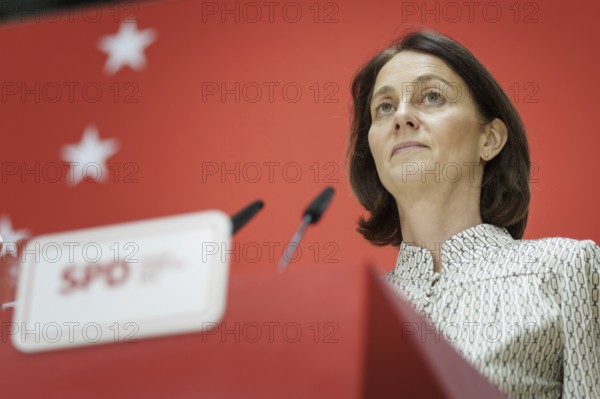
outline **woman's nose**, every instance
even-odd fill
[[[399,104],[397,109],[394,115],[394,130],[397,131],[409,129],[418,129],[420,125],[418,120],[415,115],[414,110],[410,103],[406,100],[402,100]]]

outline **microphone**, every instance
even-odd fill
[[[232,235],[238,231],[251,219],[263,208],[264,204],[263,200],[256,200],[231,217],[232,223]]]
[[[301,224],[293,236],[284,254],[280,260],[278,265],[280,271],[284,271],[300,242],[308,225],[316,223],[320,219],[330,202],[334,193],[334,189],[332,187],[328,187],[320,193],[309,205],[304,212]]]

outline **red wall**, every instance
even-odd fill
[[[318,225],[307,231],[296,267],[303,263],[346,262],[372,258],[385,269],[393,267],[397,249],[372,247],[355,232],[355,220],[363,212],[349,189],[344,159],[349,123],[349,84],[354,71],[373,54],[406,29],[427,26],[454,37],[472,51],[495,76],[516,105],[527,127],[533,164],[531,217],[524,237],[563,236],[600,241],[597,164],[600,136],[594,129],[600,90],[599,61],[595,42],[600,33],[596,19],[600,12],[598,2],[476,2],[471,10],[461,2],[382,1],[362,2],[276,2],[272,9],[260,2],[221,2],[179,1],[152,3],[138,8],[130,4],[98,10],[77,11],[52,21],[53,15],[38,14],[40,22],[7,25],[0,30],[1,82],[18,82],[19,93],[8,95],[3,84],[0,155],[3,165],[17,164],[18,174],[3,173],[0,214],[10,217],[14,229],[27,229],[32,235],[211,208],[233,213],[258,197],[265,201],[265,209],[235,237],[238,258],[231,256],[233,273],[274,267],[308,202],[328,184],[337,190],[329,210]],[[61,147],[78,142],[86,125],[95,124],[102,139],[116,138],[120,150],[108,160],[108,181],[68,185],[65,178],[53,182],[43,166],[61,162]],[[99,39],[118,30],[119,22],[128,12],[137,18],[138,29],[155,29],[157,40],[145,49],[147,67],[140,72],[127,67],[110,76],[102,71],[107,55],[96,48]],[[102,98],[95,102],[78,89],[91,82],[102,89]],[[62,100],[51,102],[52,81],[63,87]],[[72,103],[65,82],[77,82]],[[221,98],[221,85],[239,91]],[[21,83],[39,94],[21,94]],[[23,165],[35,171],[23,176]],[[294,98],[299,87],[302,97]]]

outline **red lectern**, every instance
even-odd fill
[[[21,354],[12,347],[8,327],[12,321],[12,311],[1,312],[2,338],[0,345],[0,385],[3,397],[88,398],[124,397],[157,398],[367,398],[404,397],[469,398],[502,398],[500,392],[470,366],[444,341],[429,333],[426,340],[422,335],[408,333],[405,327],[411,323],[421,325],[424,319],[390,289],[370,266],[305,266],[295,265],[283,274],[259,272],[237,272],[231,276],[227,310],[224,319],[207,332],[148,339],[136,342],[101,345],[35,354]]]

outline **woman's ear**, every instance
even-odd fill
[[[502,120],[496,118],[484,126],[483,139],[480,156],[486,161],[493,159],[502,149],[507,142],[508,134],[506,126]]]

